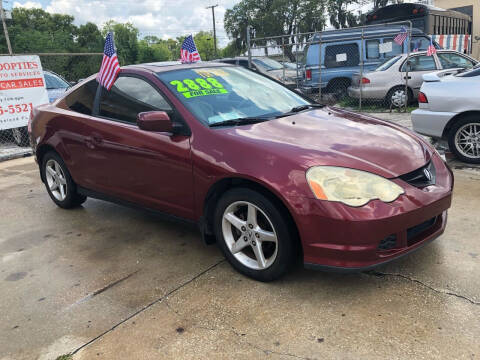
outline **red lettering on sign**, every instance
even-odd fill
[[[26,88],[38,87],[42,87],[44,86],[43,79],[41,78],[33,78],[31,79],[24,79],[16,80],[4,81],[0,81],[0,90],[8,90]]]

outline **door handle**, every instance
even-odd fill
[[[410,80],[411,78],[411,76],[406,77],[405,75],[404,79],[406,80],[406,79]]]

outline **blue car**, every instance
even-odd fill
[[[357,28],[325,31],[320,34],[315,34],[304,50],[304,64],[303,79],[301,89],[304,93],[318,92],[319,86],[319,56],[320,50],[318,42],[321,35],[321,83],[322,93],[333,93],[339,96],[347,93],[353,74],[359,72],[363,61],[364,72],[373,70],[388,59],[399,54],[407,52],[407,42],[399,46],[393,39],[402,31],[402,26],[376,26],[363,28],[363,41],[362,37],[362,28]],[[415,49],[426,50],[430,43],[430,38],[418,29],[412,29],[411,52]],[[438,44],[434,45],[439,48]]]

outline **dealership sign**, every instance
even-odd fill
[[[0,56],[0,130],[27,126],[31,110],[36,106],[49,102],[42,68],[39,56]]]

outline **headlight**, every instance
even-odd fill
[[[384,202],[392,202],[405,192],[400,186],[380,176],[370,173],[358,170],[346,168],[329,166],[316,166],[309,169],[305,175],[312,191],[317,199],[341,202],[347,205],[355,207],[362,206],[375,199],[379,199]]]

